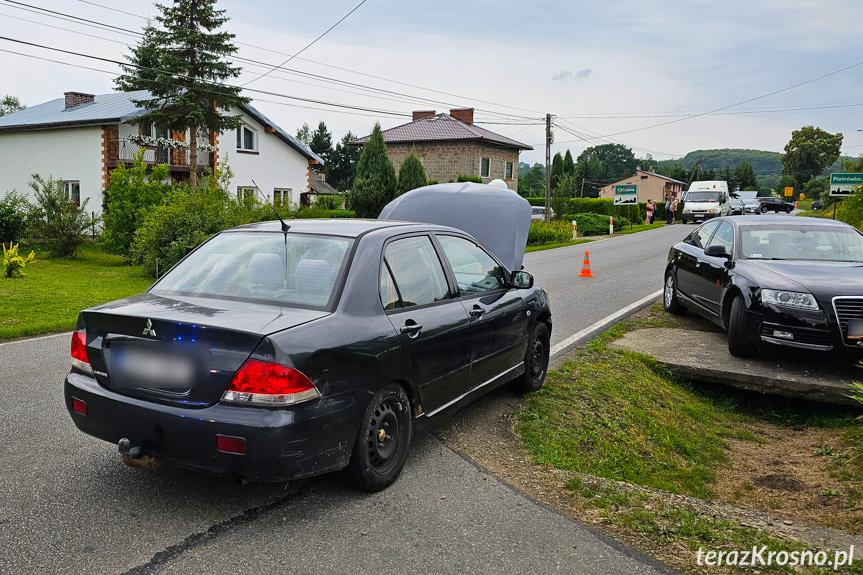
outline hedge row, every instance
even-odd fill
[[[578,230],[580,236],[589,236],[604,235],[608,234],[609,228],[609,217],[601,214],[587,213],[581,213],[577,214],[567,214],[563,216],[564,221],[571,224],[572,219],[577,222]],[[614,217],[613,223],[615,231],[619,231],[621,228],[629,225],[629,220],[622,217]]]
[[[646,218],[646,203],[639,203],[637,213],[630,213],[636,211],[630,206],[614,206],[612,198],[571,198],[567,200],[568,208],[564,211],[569,214],[576,213],[580,214],[589,213],[628,218],[632,215],[633,223],[642,223]],[[656,202],[656,221],[665,221],[666,215],[665,202]],[[528,202],[533,206],[545,206],[545,197],[527,197]],[[678,220],[682,217],[683,202],[679,202],[676,216]]]

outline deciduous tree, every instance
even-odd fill
[[[793,131],[791,138],[785,148],[785,153],[782,157],[783,175],[788,175],[793,177],[800,188],[812,178],[818,176],[838,159],[843,139],[842,133],[832,134],[813,126],[805,126],[798,130]]]
[[[2,116],[22,110],[26,108],[16,96],[6,95],[0,101],[0,116]]]

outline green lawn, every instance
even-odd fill
[[[0,340],[74,329],[79,311],[88,307],[144,291],[153,283],[152,278],[145,277],[141,267],[124,265],[122,258],[107,254],[95,246],[88,246],[83,249],[79,258],[74,260],[52,259],[37,253],[37,260],[24,268],[25,277],[11,279],[0,277]],[[25,255],[30,252],[22,247],[19,252]]]

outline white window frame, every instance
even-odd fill
[[[293,188],[274,188],[273,193],[273,202],[274,206],[279,207],[290,207],[293,203]],[[276,200],[276,196],[278,193],[281,197],[281,203]]]
[[[491,165],[490,157],[481,157],[480,162],[480,177],[484,177],[486,178],[490,177]],[[486,173],[483,173],[483,161],[487,162],[488,169],[487,169]]]
[[[80,180],[62,180],[63,188],[66,199],[73,202],[78,206],[81,206],[80,185]],[[77,198],[75,192],[77,189]]]
[[[258,144],[259,136],[258,131],[247,124],[243,123],[237,129],[237,152],[258,152]],[[248,130],[252,135],[252,148],[248,148],[244,147],[245,141],[243,130]]]
[[[256,187],[247,185],[241,185],[237,187],[237,199],[240,201],[247,201],[251,199],[256,199],[258,190]]]

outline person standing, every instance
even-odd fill
[[[666,225],[673,225],[675,220],[678,203],[676,198],[672,198],[671,202],[666,204],[666,212],[667,218]]]
[[[646,224],[649,225],[653,222],[654,209],[655,209],[654,205],[651,199],[648,199],[646,206]]]

